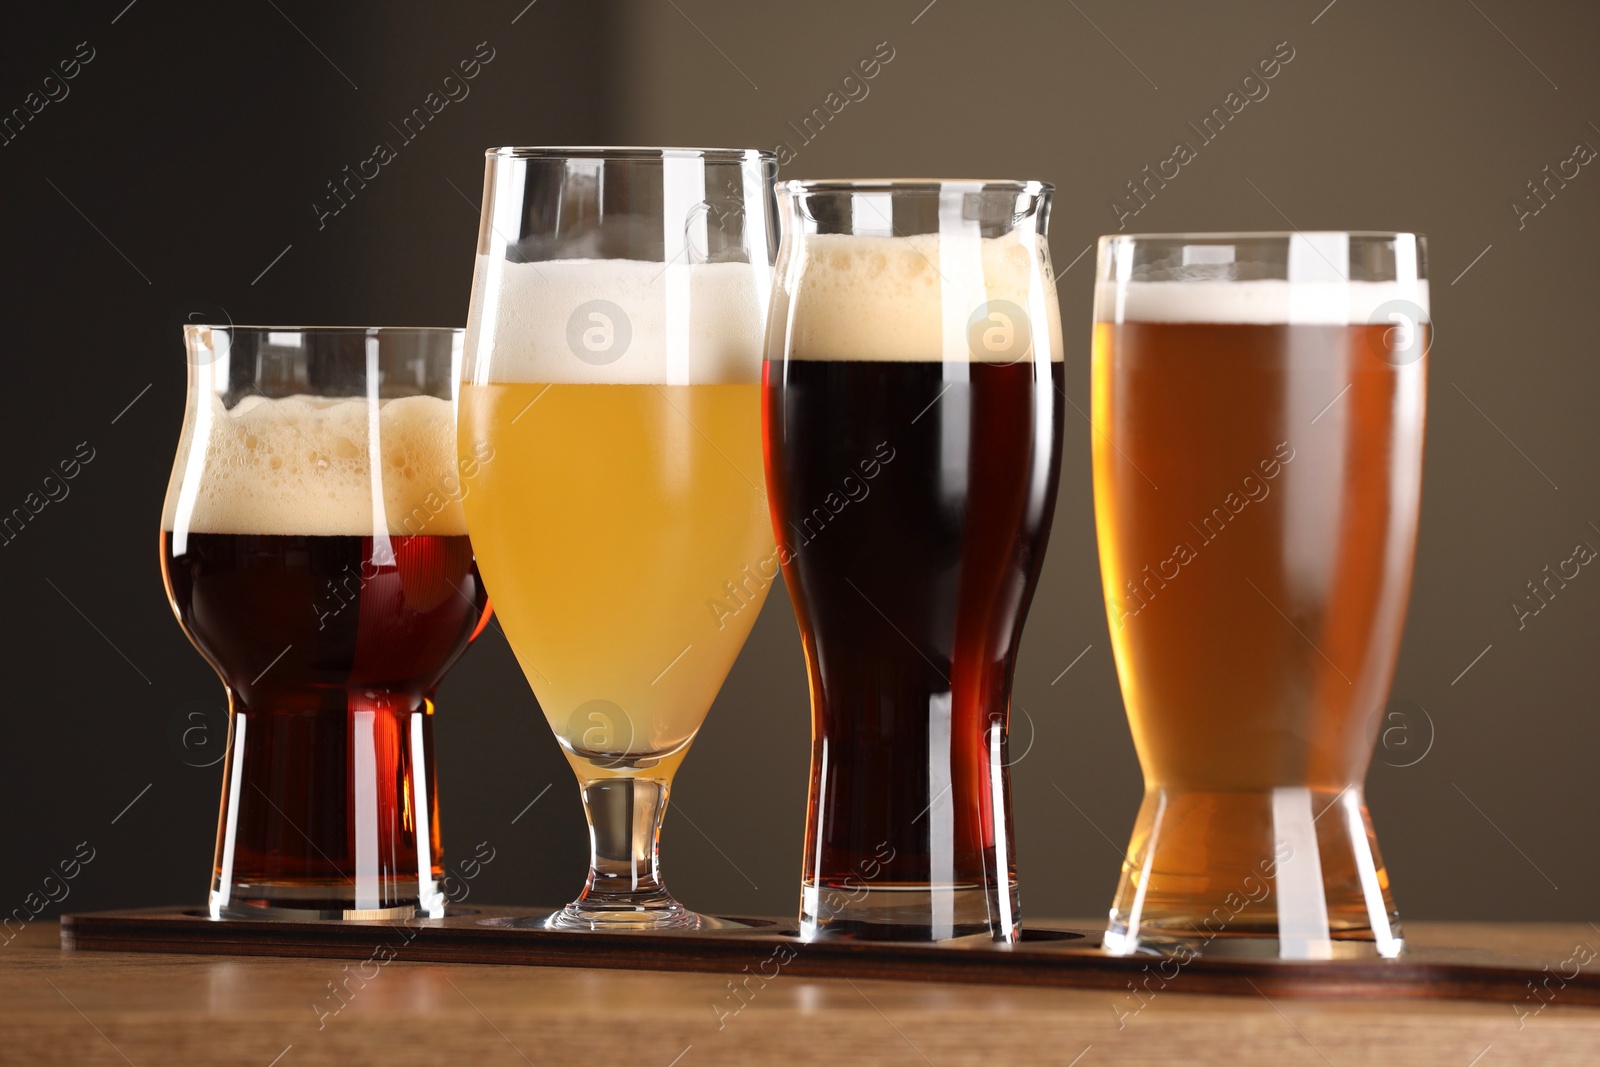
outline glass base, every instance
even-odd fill
[[[637,776],[618,776],[580,781],[585,813],[590,826],[591,866],[584,890],[579,898],[540,922],[548,929],[604,931],[707,929],[714,921],[688,910],[669,893],[662,882],[659,864],[659,831],[668,800],[669,784],[665,779]]]
[[[1295,960],[1397,957],[1405,947],[1385,870],[1359,786],[1339,790],[1295,787],[1231,791],[1151,789],[1144,798],[1102,945],[1114,956],[1145,953]]]
[[[654,929],[648,926],[569,924],[561,919],[566,908],[547,915],[539,914],[522,917],[497,916],[475,920],[479,925],[498,928],[534,930],[553,930],[587,932],[624,932]],[[677,930],[691,929],[704,932],[727,931],[769,930],[777,925],[774,921],[762,919],[741,920],[686,912],[696,921],[692,927],[682,926],[670,927]]]
[[[1370,930],[1333,932],[1328,939],[1314,942],[1282,940],[1270,932],[1208,936],[1180,937],[1146,933],[1134,938],[1107,930],[1101,946],[1110,955],[1193,956],[1226,959],[1333,960],[1394,958],[1404,952],[1404,940],[1397,935],[1381,943],[1372,937]]]
[[[591,899],[574,901],[541,922],[547,929],[606,931],[648,930],[666,929],[687,930],[706,928],[715,921],[688,910],[668,894],[639,900],[631,900],[608,903]]]
[[[805,940],[944,941],[967,939],[1008,942],[1018,939],[1018,895],[1015,881],[1005,888],[974,885],[941,886],[913,885],[835,888],[803,884],[799,935]]]
[[[543,919],[531,920],[526,924],[546,929],[606,932],[618,932],[667,929],[674,930],[725,930],[751,928],[752,924],[691,912],[675,902],[670,908],[654,909],[597,911],[571,904]]]
[[[348,886],[237,883],[227,889],[213,888],[209,895],[208,912],[212,919],[319,920],[390,920],[420,918],[444,918],[446,901],[443,894],[433,888],[429,886],[416,900],[406,899],[406,890],[416,895],[418,887],[415,881],[393,887],[379,899],[402,902],[373,907],[360,906]]]
[[[440,889],[434,818],[431,696],[377,689],[325,687],[283,690],[269,708],[249,709],[233,693],[219,830],[208,903],[212,918],[378,920],[444,917],[446,901]]]

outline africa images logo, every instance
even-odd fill
[[[632,339],[632,327],[630,318],[621,306],[609,300],[593,299],[578,305],[569,316],[565,333],[567,345],[574,355],[586,363],[596,366],[609,365],[621,359],[629,349]]]

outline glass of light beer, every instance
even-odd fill
[[[1103,237],[1099,246],[1093,342],[1094,497],[1100,560],[1115,660],[1146,787],[1104,941],[1107,950],[1260,955],[1305,959],[1398,954],[1404,943],[1362,788],[1396,661],[1412,571],[1421,479],[1429,319],[1424,240],[1404,233],[1270,233]]]
[[[582,895],[547,920],[563,929],[697,928],[716,924],[679,904],[662,883],[657,843],[671,782],[754,622],[777,571],[762,472],[759,393],[761,346],[776,242],[772,154],[746,150],[504,148],[490,150],[469,322],[459,435],[462,458],[490,449],[496,457],[465,504],[469,530],[506,635],[579,782],[593,847]]]
[[[454,403],[463,337],[460,329],[187,326],[188,406],[164,507],[160,548],[165,584],[180,625],[228,688],[230,723],[209,911],[213,917],[382,919],[445,914],[431,716],[440,679],[490,617],[460,505],[488,454],[456,460]]]
[[[793,181],[782,186],[784,232],[763,371],[767,476],[780,560],[800,626],[810,677],[813,741],[800,918],[804,937],[929,941],[966,937],[1012,941],[1020,922],[1006,754],[1010,689],[1024,620],[1037,582],[1052,520],[1060,460],[1063,368],[1059,316],[1046,237],[1051,186],[1033,181]]]

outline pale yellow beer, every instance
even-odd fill
[[[487,455],[464,502],[480,571],[495,594],[497,615],[548,720],[581,779],[642,772],[669,781],[750,631],[778,568],[763,476],[758,383],[693,385],[518,383],[462,386],[458,430],[462,455]]]
[[[590,833],[590,872],[579,898],[531,924],[566,930],[700,929],[722,924],[686,908],[665,889],[659,865],[659,834],[673,778],[759,613],[779,567],[765,495],[759,394],[764,330],[772,286],[774,156],[751,150],[511,147],[487,152],[484,199],[457,410],[460,455],[482,458],[463,503],[469,531],[482,537],[481,568],[504,632],[579,782]]]

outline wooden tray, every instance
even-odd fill
[[[197,909],[159,908],[70,915],[61,918],[61,947],[71,950],[402,960],[406,961],[745,973],[769,979],[777,975],[1094,988],[1122,991],[1171,989],[1196,993],[1332,997],[1422,997],[1523,1002],[1533,986],[1559,987],[1563,1003],[1600,1006],[1600,969],[1559,975],[1555,964],[1471,947],[1415,949],[1398,960],[1292,961],[1199,957],[1184,963],[1158,957],[1112,957],[1099,950],[1099,932],[1058,928],[1026,928],[1022,941],[1009,947],[987,943],[935,944],[798,940],[796,924],[788,920],[730,917],[739,926],[725,930],[603,933],[552,931],[508,924],[547,916],[550,909],[478,908],[438,920],[358,921],[213,920]]]

